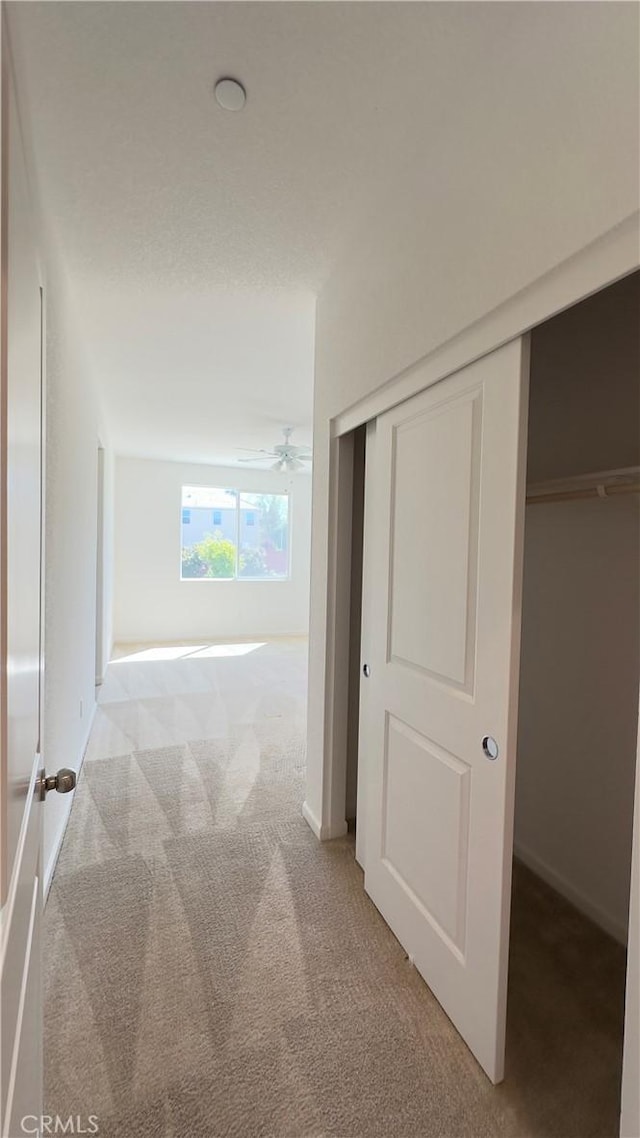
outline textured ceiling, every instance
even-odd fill
[[[71,268],[115,287],[317,290],[364,209],[370,211],[410,159],[412,146],[438,144],[453,120],[468,115],[468,92],[462,96],[459,79],[478,63],[477,54],[491,37],[485,5],[401,3],[52,3],[11,4],[11,22],[33,128],[38,171]],[[245,109],[236,115],[220,110],[213,97],[214,80],[229,72],[243,81],[249,94]]]
[[[228,462],[237,456],[233,446],[270,446],[283,422],[297,425],[296,442],[310,441],[315,295],[362,225],[374,236],[377,210],[401,207],[403,181],[418,175],[424,183],[425,213],[437,224],[442,201],[464,200],[479,154],[498,170],[526,161],[529,130],[543,119],[553,132],[554,100],[572,98],[562,87],[563,58],[592,5],[519,3],[35,3],[8,4],[20,99],[32,142],[36,178],[47,220],[68,269],[117,449],[125,452]],[[240,78],[249,93],[244,111],[223,113],[213,99],[213,82],[226,73]]]

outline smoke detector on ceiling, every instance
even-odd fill
[[[216,100],[223,109],[230,111],[238,111],[243,108],[246,101],[246,91],[242,84],[230,77],[223,77],[216,83],[214,91]]]

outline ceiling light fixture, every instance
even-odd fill
[[[232,78],[226,77],[220,79],[215,86],[215,98],[219,105],[224,109],[230,111],[238,111],[243,108],[246,100],[246,92],[242,84]]]

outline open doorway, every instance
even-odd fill
[[[363,571],[364,514],[365,504],[365,471],[367,436],[366,424],[353,430],[353,465],[351,531],[351,575],[350,580],[348,713],[346,779],[346,801],[345,814],[350,833],[356,831],[358,780],[358,759],[359,747],[361,654]]]
[[[527,496],[525,523],[523,600],[507,1049],[507,1078],[524,1064],[533,1113],[536,1097],[562,1096],[564,1114],[586,1133],[585,1084],[592,1118],[600,1110],[601,1132],[616,1132],[619,1113],[640,669],[640,385],[640,348],[636,318],[640,307],[640,274],[634,274],[533,330],[531,344]]]

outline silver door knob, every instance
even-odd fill
[[[370,668],[369,664],[365,663],[363,666],[363,674],[367,679],[370,675]]]
[[[43,774],[40,781],[40,795],[41,799],[45,798],[47,792],[54,790],[60,793],[67,793],[73,790],[76,786],[77,779],[75,771],[68,768],[62,768],[54,775],[47,776]]]

